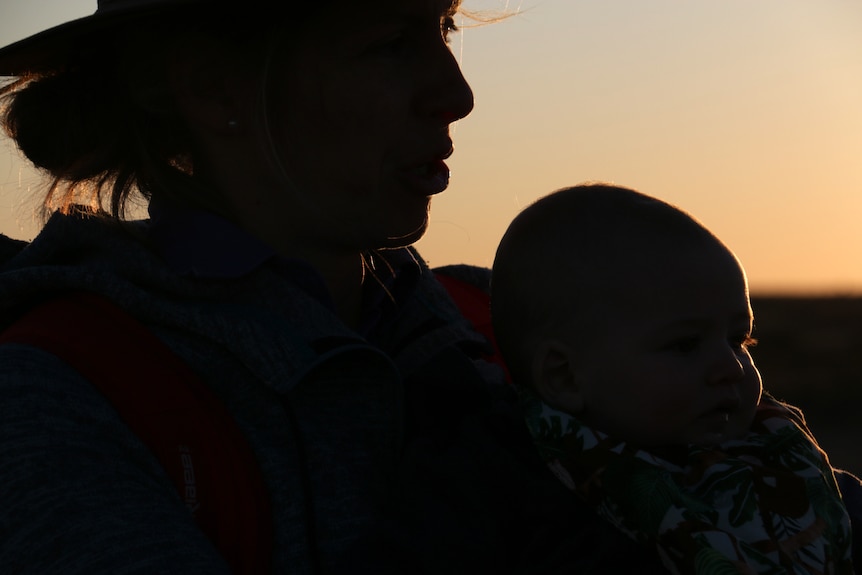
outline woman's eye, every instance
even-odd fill
[[[449,36],[459,30],[458,26],[455,23],[454,19],[450,16],[446,16],[441,19],[441,32],[442,36],[447,42],[450,40]]]

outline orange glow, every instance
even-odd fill
[[[417,245],[430,264],[467,263],[491,265],[496,244],[510,219],[525,205],[557,188],[588,180],[612,181],[673,202],[703,221],[737,253],[748,271],[754,292],[862,292],[862,56],[862,4],[853,0],[726,0],[703,2],[623,0],[523,0],[521,14],[487,26],[464,29],[452,43],[477,96],[475,112],[455,127],[455,155],[450,161],[453,185],[434,201],[430,231]],[[19,167],[17,154],[6,141],[0,152],[0,231],[20,238],[36,233],[20,203],[33,189],[33,175]],[[94,0],[30,0],[0,21],[0,41],[4,44],[54,23],[93,11]],[[467,9],[515,9],[518,3],[493,0],[464,0]]]

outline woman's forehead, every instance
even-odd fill
[[[376,35],[381,29],[385,30],[392,27],[419,23],[438,22],[445,17],[454,15],[461,0],[381,0],[369,3],[352,0],[336,0],[323,12],[327,15],[326,26],[322,28],[313,26],[306,32],[314,34],[323,34],[330,37],[353,38],[362,38]]]
[[[423,13],[437,16],[456,12],[462,0],[378,0],[372,3],[365,3],[354,0],[338,0],[338,4],[345,7],[351,7],[358,12],[362,12],[370,15],[374,14],[378,15],[382,13],[409,14]]]
[[[404,27],[433,25],[438,28],[444,18],[453,14],[457,10],[452,0],[381,0],[373,2],[361,2],[354,0],[334,0],[321,9],[317,18],[307,27],[294,32],[296,37],[323,38],[335,45],[349,45],[366,42],[382,34],[390,34]]]

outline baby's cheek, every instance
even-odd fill
[[[692,422],[691,403],[687,396],[680,394],[669,394],[665,397],[655,398],[652,402],[643,404],[644,412],[643,425],[647,433],[652,439],[651,443],[664,444],[687,442],[687,431]]]
[[[682,418],[687,414],[692,411],[692,401],[689,394],[668,392],[661,397],[655,398],[655,406],[653,410],[653,416],[659,423],[663,420],[674,420]]]
[[[740,439],[744,437],[750,429],[752,423],[755,415],[756,407],[755,403],[738,409],[731,414],[728,424],[726,435],[726,439]]]

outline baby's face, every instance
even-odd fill
[[[602,325],[588,344],[580,350],[576,376],[583,408],[578,414],[585,423],[621,439],[647,445],[690,444],[708,445],[743,436],[750,426],[761,392],[761,378],[750,355],[752,317],[744,274],[733,256],[717,252],[706,258],[703,253],[660,258],[636,271],[628,272],[624,289],[614,290],[621,295],[607,307]]]

